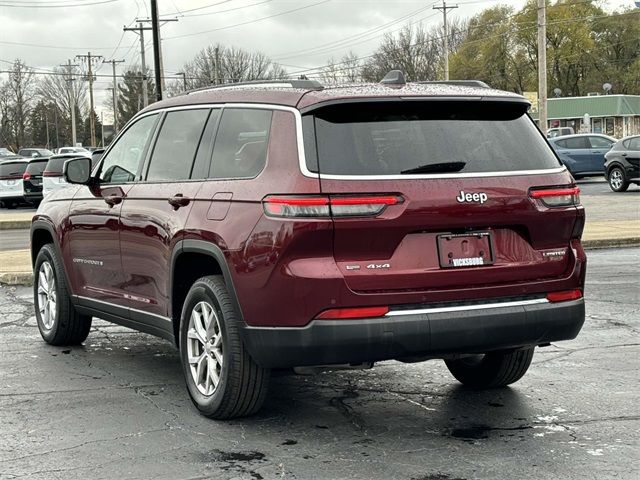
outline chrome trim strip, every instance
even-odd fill
[[[170,322],[173,321],[169,318],[164,316],[149,312],[121,305],[116,304],[79,295],[76,295],[76,298],[106,305],[112,307],[119,308],[124,310],[128,310],[141,313],[141,314],[156,317],[162,320]]]
[[[545,298],[538,299],[526,300],[520,301],[504,302],[483,304],[462,306],[416,309],[410,310],[392,310],[384,316],[386,317],[427,314],[444,313],[490,309],[504,308],[549,303],[549,301]]]
[[[354,181],[373,180],[377,181],[384,180],[412,180],[445,179],[468,178],[505,177],[506,176],[531,175],[539,175],[561,173],[567,171],[565,166],[550,169],[532,170],[508,171],[485,172],[437,174],[377,175],[342,175],[320,174],[320,179],[335,180],[350,180]],[[308,173],[311,175],[318,175],[311,172]],[[303,169],[303,174],[306,174]]]

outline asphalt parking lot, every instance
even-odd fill
[[[219,423],[199,416],[187,398],[177,353],[169,343],[104,322],[94,320],[94,328],[83,348],[54,348],[41,341],[32,312],[31,293],[26,287],[0,289],[0,478],[61,479],[147,479],[405,479],[409,480],[512,479],[636,479],[640,462],[640,425],[638,371],[640,364],[640,277],[640,248],[590,252],[586,295],[588,319],[579,338],[538,350],[529,373],[511,388],[484,392],[471,391],[458,386],[440,361],[408,365],[388,361],[369,371],[343,371],[310,376],[279,376],[273,379],[265,409],[255,417]]]

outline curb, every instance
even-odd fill
[[[33,279],[32,272],[0,272],[0,285],[11,286],[33,286]]]
[[[31,225],[31,220],[15,220],[13,221],[0,221],[0,230],[25,229],[30,229]]]
[[[627,238],[609,239],[599,239],[583,240],[582,243],[583,248],[588,250],[601,249],[620,247],[635,247],[640,246],[640,237],[625,237]]]
[[[629,238],[611,239],[602,239],[586,240],[582,242],[583,248],[587,250],[594,250],[619,247],[623,248],[628,247],[636,247],[640,246],[640,237],[627,237]],[[0,285],[11,286],[32,286],[33,284],[32,272],[0,272]]]

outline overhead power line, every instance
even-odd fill
[[[231,25],[216,28],[203,31],[184,34],[175,36],[165,37],[165,40],[169,40],[194,36],[233,28],[250,24],[284,15],[303,10],[327,3],[333,0],[321,0],[321,1],[311,4],[299,7],[256,19]]]
[[[90,6],[113,3],[120,1],[121,0],[99,0],[86,3],[64,4],[30,4],[26,2],[21,2],[17,4],[5,3],[0,3],[0,7],[19,8],[35,8],[39,9],[50,8],[62,8],[83,7]]]

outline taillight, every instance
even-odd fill
[[[580,204],[580,196],[579,198],[580,189],[577,187],[533,189],[530,192],[530,198],[539,199],[545,205],[549,207],[574,206]]]
[[[314,217],[327,218],[331,216],[343,217],[350,216],[372,216],[380,214],[387,206],[403,203],[403,197],[396,195],[330,196],[267,196],[263,201],[264,210],[267,215],[274,217]]]
[[[62,176],[62,172],[48,171],[44,171],[43,173],[43,177],[51,177]]]
[[[326,310],[320,313],[316,318],[319,319],[348,319],[367,318],[384,317],[389,311],[389,306],[378,306],[376,307],[339,308]]]
[[[30,180],[31,178],[31,176],[29,172],[24,172],[22,176],[23,180]]]
[[[562,291],[555,292],[551,292],[547,294],[547,300],[553,303],[566,301],[575,300],[582,298],[582,291],[578,289]]]

